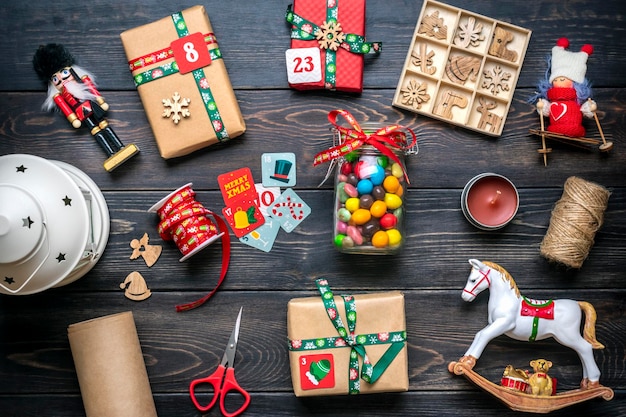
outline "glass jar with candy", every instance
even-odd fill
[[[395,254],[403,247],[405,239],[404,223],[406,214],[405,197],[409,181],[405,164],[405,155],[417,154],[417,145],[414,134],[411,130],[398,125],[387,126],[380,124],[368,123],[360,126],[354,122],[353,129],[347,129],[336,125],[332,130],[334,147],[328,150],[330,158],[337,164],[335,172],[335,186],[333,242],[336,248],[343,253],[362,254]]]

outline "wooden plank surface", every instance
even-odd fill
[[[298,92],[288,88],[284,63],[289,29],[283,18],[288,2],[242,0],[205,2],[248,128],[243,137],[172,160],[161,159],[127,67],[119,33],[198,3],[187,0],[173,4],[151,0],[128,2],[93,0],[87,7],[63,0],[52,5],[39,1],[9,3],[0,9],[5,34],[0,41],[0,154],[27,153],[71,163],[89,175],[103,191],[111,217],[111,232],[105,253],[94,269],[74,284],[31,296],[0,296],[0,408],[2,416],[50,415],[64,417],[85,415],[67,338],[67,325],[87,319],[129,310],[133,311],[159,416],[199,416],[187,395],[189,380],[207,374],[217,365],[238,307],[245,306],[237,363],[237,379],[253,396],[246,416],[302,416],[327,415],[518,416],[461,377],[449,374],[447,364],[461,356],[487,320],[487,293],[469,305],[459,298],[469,272],[468,258],[488,259],[502,264],[514,277],[523,294],[535,298],[571,298],[592,301],[598,313],[597,334],[606,349],[593,352],[602,372],[601,383],[616,390],[613,401],[596,400],[552,413],[555,417],[576,414],[593,416],[626,415],[625,351],[626,346],[626,155],[622,142],[626,129],[626,83],[623,76],[626,5],[619,0],[592,2],[450,1],[446,3],[533,30],[531,39],[502,137],[493,138],[391,107],[391,101],[421,8],[422,1],[370,0],[367,4],[367,40],[384,42],[381,56],[366,58],[362,95],[320,91]],[[399,289],[406,294],[410,389],[408,393],[298,399],[292,393],[286,343],[286,304],[292,297],[315,296],[314,279],[327,276],[337,293],[359,293]],[[313,155],[330,145],[328,111],[345,107],[361,122],[399,123],[416,129],[420,153],[407,161],[412,184],[407,193],[407,244],[401,254],[391,257],[344,256],[331,246],[333,184],[319,186],[327,167],[312,167]],[[269,254],[233,241],[230,271],[219,293],[203,307],[186,313],[176,313],[173,306],[199,298],[214,286],[219,274],[221,251],[217,243],[182,265],[178,249],[157,237],[155,216],[146,210],[173,189],[192,181],[204,206],[219,213],[223,204],[217,185],[217,175],[246,165],[256,178],[261,178],[261,153],[285,151],[297,153],[297,192],[313,208],[310,216],[291,233],[280,232]],[[537,152],[540,140],[527,132],[540,124],[532,105],[527,103],[545,69],[545,61],[557,37],[568,36],[574,49],[591,42],[596,50],[589,60],[587,76],[592,82],[604,132],[616,145],[609,155],[555,143],[546,168]],[[39,110],[46,92],[31,67],[32,55],[39,44],[59,41],[70,48],[82,66],[94,72],[111,108],[108,120],[125,143],[137,143],[142,153],[111,174],[102,170],[103,153],[84,130],[74,131],[61,116]],[[556,201],[560,198],[564,181],[572,174],[603,185],[612,191],[603,225],[581,270],[571,270],[548,262],[538,253]],[[464,184],[475,175],[489,170],[510,177],[520,192],[520,208],[514,222],[499,232],[483,232],[470,225],[461,214],[460,195]],[[500,337],[489,344],[476,369],[496,382],[507,363],[526,368],[529,360],[544,356],[556,363],[553,370],[561,389],[574,389],[582,376],[577,354],[551,340],[528,344]],[[140,260],[131,261],[129,241],[146,233],[165,248],[159,261],[149,270]],[[126,299],[118,286],[133,269],[141,271],[154,295],[139,304]]]

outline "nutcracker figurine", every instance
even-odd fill
[[[38,47],[33,59],[33,66],[39,77],[48,84],[48,96],[42,107],[49,112],[56,107],[63,113],[74,128],[80,128],[83,124],[88,127],[92,135],[106,153],[108,157],[103,165],[107,171],[111,171],[139,152],[138,146],[132,144],[124,146],[105,118],[105,114],[109,107],[97,89],[91,74],[75,64],[75,59],[63,45],[52,43]]]

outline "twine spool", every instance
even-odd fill
[[[572,176],[566,180],[561,198],[554,206],[549,226],[540,248],[541,255],[550,260],[556,261],[573,268],[580,268],[587,257],[594,242],[595,235],[602,225],[610,193],[607,189],[597,184]]]
[[[179,262],[183,262],[222,236],[222,266],[219,281],[213,290],[203,298],[190,303],[176,306],[176,311],[185,311],[198,307],[208,300],[217,290],[225,278],[230,258],[230,239],[226,224],[219,216],[207,209],[195,199],[196,192],[191,188],[192,183],[188,183],[167,196],[150,208],[148,212],[156,212],[160,220],[158,227],[158,232],[162,240],[173,240],[183,255]],[[214,223],[208,215],[214,219]]]

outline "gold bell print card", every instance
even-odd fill
[[[223,215],[233,231],[235,236],[239,238],[251,232],[265,223],[264,217],[260,210],[258,196],[250,169],[246,167],[235,170],[218,176],[218,183],[226,206],[222,211]]]

